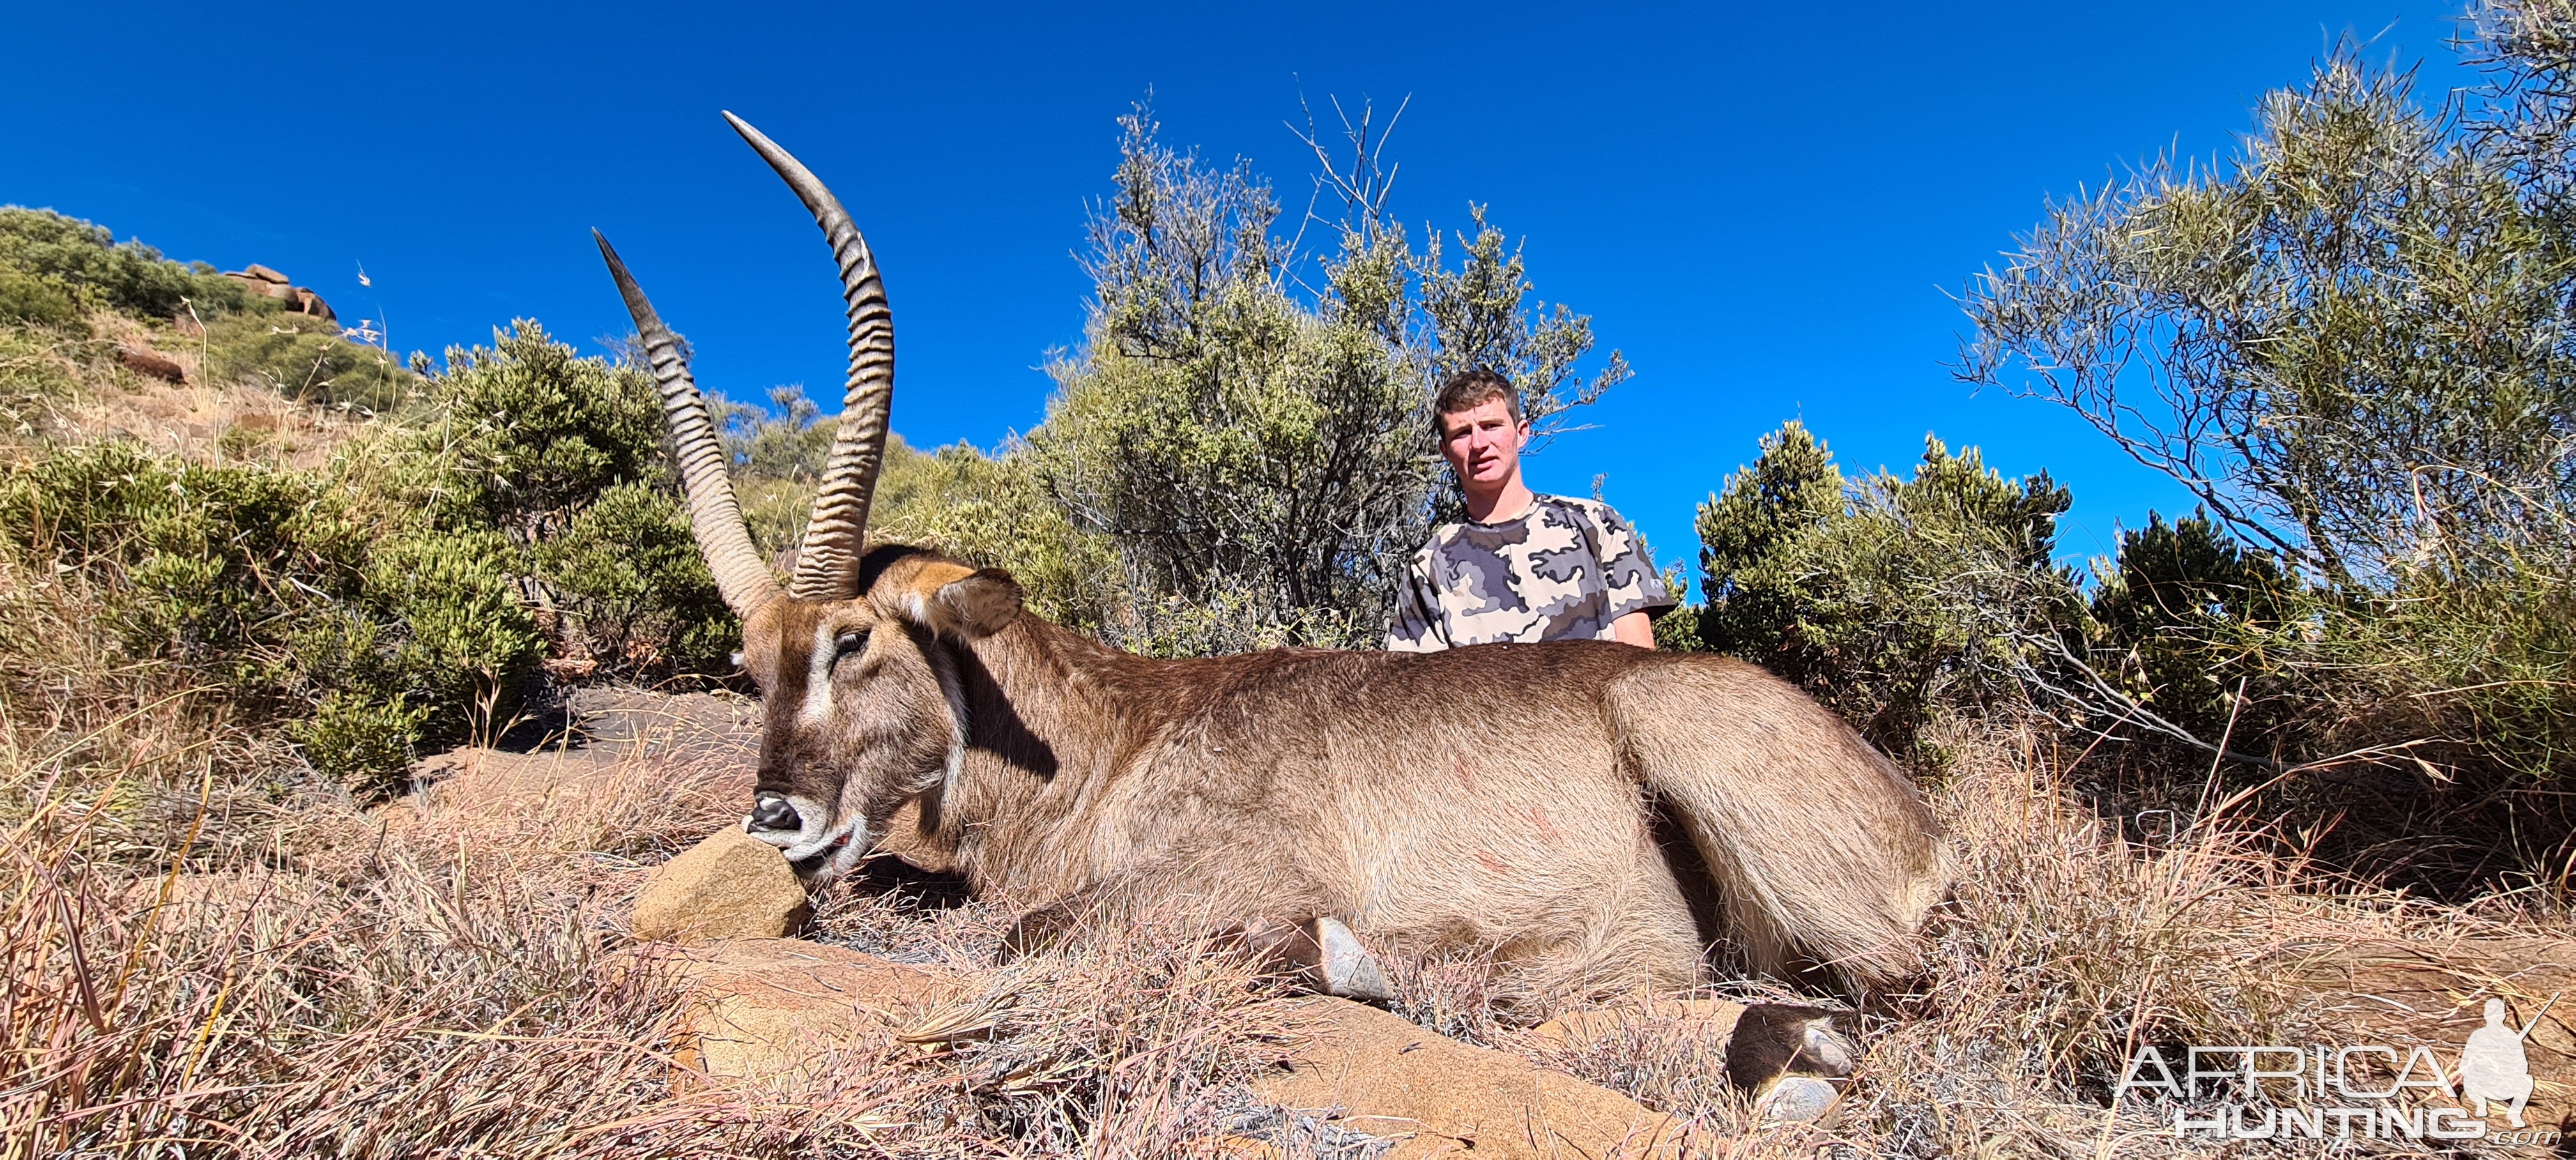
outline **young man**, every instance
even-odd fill
[[[1449,380],[1434,403],[1441,449],[1463,492],[1467,520],[1438,527],[1401,577],[1387,649],[1398,651],[1430,651],[1499,641],[1612,640],[1652,649],[1651,615],[1675,604],[1631,527],[1604,503],[1534,493],[1521,481],[1520,452],[1530,433],[1516,389],[1498,373],[1473,369]]]

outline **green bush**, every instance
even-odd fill
[[[2459,47],[2482,70],[2479,84],[2424,99],[2413,73],[2373,65],[2348,43],[2321,61],[2305,84],[2267,94],[2234,157],[2182,171],[2165,161],[2135,167],[2131,178],[2046,207],[2042,221],[1972,286],[1964,302],[1976,332],[1961,346],[1960,377],[2067,406],[2136,460],[2169,474],[2250,555],[2180,522],[2126,545],[2104,611],[2119,614],[2130,590],[2188,575],[2185,597],[2211,596],[2209,585],[2253,594],[2240,609],[2222,591],[2197,613],[2161,593],[2113,627],[2114,653],[2099,666],[2153,699],[2152,708],[2214,744],[2232,707],[2216,688],[2246,685],[2239,740],[2252,737],[2251,755],[2415,784],[2388,797],[2410,809],[2478,793],[2521,791],[2537,808],[2499,824],[2561,845],[2539,859],[2562,875],[2576,849],[2576,822],[2553,783],[2576,765],[2569,576],[2576,575],[2576,6],[2503,0],[2478,6]],[[2118,717],[2116,697],[2082,696],[2097,717]]]
[[[157,250],[136,240],[118,244],[106,228],[46,210],[0,205],[0,270],[46,281],[90,307],[112,309],[143,318],[168,319],[185,312],[193,302],[201,317],[265,307],[266,303],[206,267],[191,267],[163,259]]]
[[[303,314],[281,313],[232,315],[209,324],[206,340],[210,371],[217,380],[254,383],[289,399],[318,404],[348,406],[376,413],[392,412],[406,405],[418,392],[420,379],[379,349],[343,339],[335,324]]]
[[[72,328],[81,322],[80,306],[70,289],[58,281],[44,276],[0,267],[0,322],[13,322],[53,328]]]
[[[316,771],[339,782],[357,787],[391,790],[405,771],[422,736],[422,728],[430,710],[411,706],[398,697],[390,703],[337,691],[326,695],[308,717],[288,723],[287,735],[298,744]]]
[[[440,493],[429,497],[444,519],[504,530],[522,546],[560,530],[579,507],[613,486],[637,481],[666,487],[670,478],[662,450],[664,434],[659,401],[648,376],[639,370],[580,355],[552,338],[534,320],[519,320],[489,348],[449,349],[445,369],[426,384],[436,417],[413,438],[415,452],[441,467]]]
[[[222,694],[246,719],[286,721],[316,767],[373,788],[401,775],[414,741],[460,739],[491,723],[541,650],[507,568],[509,553],[497,533],[388,532],[324,472],[192,463],[153,454],[126,443],[65,448],[13,465],[0,480],[0,531],[10,542],[89,574],[109,597],[97,613],[135,661],[166,665]],[[392,732],[358,737],[372,723]]]
[[[1794,421],[1762,440],[1762,454],[1698,510],[1706,604],[1694,613],[1705,646],[1762,664],[1820,697],[1887,751],[1938,760],[1916,748],[1923,727],[1936,712],[1984,707],[2021,698],[2024,674],[2042,659],[2031,643],[2082,622],[2084,611],[2073,575],[2052,563],[2056,520],[2070,500],[2043,472],[2016,484],[1985,468],[1974,448],[1953,455],[1934,438],[1911,479],[1882,474],[1846,481],[1824,445]]]
[[[2281,675],[2266,663],[2266,653],[2302,619],[2310,601],[2271,553],[2239,544],[2203,513],[2168,524],[2152,512],[2146,529],[2122,533],[2115,566],[2104,576],[2092,602],[2092,616],[2102,635],[2096,650],[2132,697],[2161,717],[2212,743],[2232,730],[2239,741],[2266,737],[2295,719],[2296,701],[2285,701]]]
[[[612,487],[576,515],[563,533],[541,543],[537,549],[538,575],[553,590],[569,623],[563,634],[569,644],[615,672],[663,670],[723,671],[739,635],[693,540],[686,512],[675,499],[648,486],[630,483]]]
[[[435,716],[432,734],[439,740],[461,740],[469,723],[487,725],[511,708],[510,698],[520,681],[543,655],[543,642],[516,587],[515,555],[499,533],[480,528],[399,534],[378,542],[366,563],[362,588],[364,598],[391,621],[395,667],[403,682],[399,692],[426,706],[463,707],[466,713]]]
[[[1384,623],[1398,571],[1422,542],[1446,500],[1427,402],[1443,380],[1461,369],[1484,366],[1507,376],[1521,391],[1525,412],[1546,431],[1559,411],[1590,402],[1629,373],[1615,351],[1583,374],[1594,344],[1588,318],[1537,302],[1520,256],[1478,208],[1453,267],[1435,233],[1420,251],[1362,188],[1383,187],[1370,151],[1344,205],[1331,252],[1307,254],[1274,229],[1279,208],[1268,183],[1242,162],[1225,168],[1160,143],[1148,109],[1125,118],[1114,191],[1094,211],[1083,261],[1094,287],[1084,344],[1049,367],[1059,387],[1042,424],[1002,458],[1037,482],[1041,501],[1109,551],[1116,588],[1097,626],[1113,643],[1165,648],[1159,608],[1244,609],[1221,616],[1342,641],[1347,625]],[[1309,258],[1320,279],[1295,277]]]

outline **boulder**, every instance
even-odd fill
[[[1539,1047],[1554,1050],[1582,1049],[1635,1029],[1650,1029],[1658,1035],[1684,1034],[1722,1044],[1727,1043],[1746,1005],[1722,999],[1700,998],[1623,1004],[1572,1011],[1539,1024],[1527,1033]]]
[[[637,940],[693,943],[732,938],[774,938],[799,930],[812,912],[803,886],[777,849],[727,825],[655,870],[637,897],[630,926]]]
[[[227,272],[227,276],[280,285],[285,285],[292,280],[280,272],[253,262],[242,271]]]
[[[676,969],[691,999],[674,1057],[681,1069],[677,1087],[705,1082],[754,1085],[802,1079],[835,1052],[884,1052],[898,1049],[897,1031],[908,1011],[957,997],[964,985],[952,974],[935,968],[899,964],[857,951],[790,939],[742,939],[709,947],[657,950],[656,964]]]
[[[115,348],[120,363],[133,372],[172,383],[184,385],[188,379],[181,364],[167,356],[143,347],[121,344]]]
[[[308,287],[295,287],[287,300],[293,310],[326,322],[336,322],[336,315],[319,294]]]
[[[1382,1010],[1338,998],[1318,997],[1295,1001],[1294,1013],[1304,1033],[1285,1066],[1254,1081],[1253,1091],[1264,1101],[1295,1109],[1339,1108],[1333,1121],[1369,1135],[1411,1137],[1388,1157],[1428,1156],[1446,1150],[1482,1157],[1527,1158],[1610,1155],[1656,1157],[1679,1155],[1678,1126],[1670,1116],[1651,1111],[1622,1095],[1532,1063],[1521,1056],[1453,1041]]]

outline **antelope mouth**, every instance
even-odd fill
[[[854,813],[835,825],[824,822],[836,813],[821,802],[800,796],[762,796],[759,807],[743,820],[746,833],[779,849],[787,861],[801,869],[849,849],[859,831],[861,818]],[[794,828],[778,825],[777,821],[793,820]],[[789,815],[781,819],[774,812]]]
[[[843,826],[809,850],[801,846],[781,850],[782,854],[800,877],[813,878],[841,853],[852,846],[855,832],[853,826]]]
[[[854,818],[819,832],[754,832],[756,836],[780,848],[781,855],[793,872],[810,886],[828,885],[849,873],[863,859],[868,845],[860,819]]]

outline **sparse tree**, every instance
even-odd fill
[[[2022,390],[2071,408],[2130,455],[2181,483],[2219,526],[2288,566],[2296,610],[2182,617],[2157,629],[2169,653],[2177,631],[2201,636],[2190,655],[2226,658],[2248,692],[2284,701],[2244,707],[2235,745],[2276,754],[2261,764],[2376,762],[2409,772],[2555,774],[2576,741],[2576,691],[2568,666],[2576,635],[2576,219],[2576,7],[2563,0],[2498,0],[2478,8],[2467,49],[2489,83],[2436,104],[2418,98],[2412,74],[2369,66],[2349,44],[2321,63],[2305,86],[2268,95],[2238,155],[2208,169],[2153,162],[2124,181],[2050,205],[2043,223],[1964,297],[1973,326],[1956,370],[1967,381]],[[2108,695],[2116,681],[2087,680],[2100,720],[2141,720],[2144,704]],[[2210,690],[2173,688],[2203,734],[2241,715],[2207,708]],[[2156,526],[2131,544],[2174,547],[2184,525]],[[2258,722],[2282,724],[2269,739],[2245,735]]]
[[[1594,344],[1586,318],[1535,303],[1519,256],[1477,208],[1457,267],[1448,266],[1437,238],[1417,254],[1385,208],[1394,170],[1378,166],[1384,138],[1344,121],[1353,159],[1340,163],[1309,129],[1322,169],[1317,195],[1342,201],[1338,216],[1321,217],[1335,248],[1311,259],[1276,231],[1279,210],[1270,186],[1241,161],[1223,169],[1158,143],[1152,114],[1142,106],[1125,118],[1115,194],[1093,211],[1084,266],[1096,283],[1084,348],[1053,363],[1060,393],[1019,452],[1082,532],[1105,537],[1126,575],[1128,639],[1148,643],[1176,604],[1257,626],[1234,643],[1281,638],[1352,644],[1375,637],[1396,569],[1428,532],[1440,467],[1429,432],[1428,400],[1439,379],[1467,365],[1491,366],[1514,378],[1541,424],[1628,376],[1615,352],[1587,379],[1577,369]],[[1310,264],[1321,273],[1313,287],[1293,272]]]

